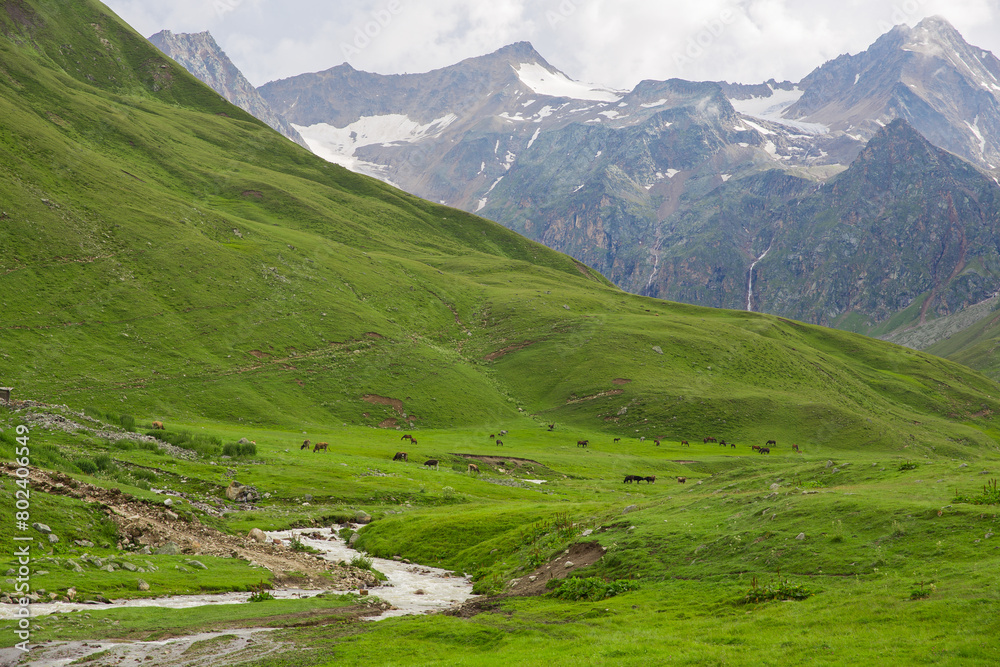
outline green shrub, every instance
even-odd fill
[[[754,576],[751,581],[751,588],[741,601],[745,603],[756,603],[773,600],[803,600],[815,594],[811,591],[800,585],[790,583],[787,579],[766,585],[760,585]]]
[[[256,456],[257,452],[256,446],[253,442],[244,444],[236,443],[228,443],[222,447],[222,454],[234,458],[243,458]]]
[[[992,479],[984,485],[982,493],[977,495],[968,497],[959,495],[954,498],[952,502],[960,502],[969,503],[977,505],[987,505],[1000,504],[1000,491],[998,488],[996,479]]]
[[[96,465],[92,460],[84,458],[74,460],[74,465],[83,473],[89,475],[95,475],[98,469]]]
[[[638,588],[638,582],[628,579],[622,579],[611,581],[606,581],[598,577],[579,578],[571,577],[561,580],[557,580],[551,595],[557,598],[575,601],[581,600],[598,601]]]
[[[104,472],[111,470],[116,466],[114,460],[108,453],[103,453],[93,457],[93,462],[98,470]]]

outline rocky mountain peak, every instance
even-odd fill
[[[287,121],[272,109],[224,52],[208,31],[197,33],[174,33],[168,30],[162,30],[147,39],[162,52],[212,88],[230,102],[243,109],[293,141],[307,148],[305,141]]]

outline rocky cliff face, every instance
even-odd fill
[[[176,34],[165,30],[149,37],[149,41],[165,54],[212,88],[230,102],[246,111],[293,141],[307,148],[303,139],[280,114],[276,113],[231,61],[208,32],[190,34],[184,33]]]

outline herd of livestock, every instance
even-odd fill
[[[646,476],[629,474],[625,476],[623,483],[638,483],[644,481],[648,483],[655,483],[656,475]],[[305,440],[299,449],[309,449],[312,444],[312,451],[328,451],[328,442],[318,442],[313,445],[310,440]],[[761,454],[770,454],[770,446],[777,446],[776,440],[767,440],[764,446],[752,445],[751,449]],[[724,439],[720,440],[713,437],[704,437],[703,444],[716,443],[723,447],[737,448],[735,443],[729,443]],[[504,436],[508,433],[505,429],[489,435],[490,440],[494,440],[497,446],[503,446],[503,441],[496,435]],[[392,461],[408,461],[408,452],[400,451],[393,456]],[[437,469],[439,465],[439,459],[429,459],[422,465]],[[403,434],[400,439],[410,441],[411,445],[415,445],[419,442],[409,434]],[[468,463],[468,473],[479,473],[479,469],[476,464]],[[589,440],[578,440],[576,446],[586,448],[589,444]],[[659,447],[663,438],[653,438],[654,444]],[[686,477],[677,476],[678,483],[686,483]],[[680,446],[690,446],[688,440],[680,440]],[[797,444],[791,444],[793,451],[801,453]],[[612,441],[617,444],[622,440],[617,437]],[[646,437],[642,436],[638,440],[645,443]],[[549,424],[549,431],[553,430],[555,424]]]

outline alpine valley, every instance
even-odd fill
[[[996,184],[988,172],[992,144],[959,138],[989,133],[987,106],[970,128],[942,109],[890,119],[906,95],[886,96],[884,121],[833,127],[832,109],[857,109],[847,92],[824,105],[790,84],[735,89],[715,83],[647,82],[628,93],[583,86],[556,72],[525,44],[420,77],[380,77],[335,67],[299,93],[282,81],[234,97],[281,114],[315,152],[381,176],[382,181],[325,160],[223,98],[95,0],[0,0],[0,551],[0,660],[3,664],[186,667],[301,667],[319,665],[998,664],[1000,383],[955,361],[816,322],[865,329],[903,320],[970,334],[966,317],[988,322],[993,275]],[[920,69],[906,59],[930,57],[948,26],[937,20],[889,34],[878,47],[901,53],[900,78]],[[217,85],[241,81],[210,38],[161,34],[161,45],[219,58],[194,69]],[[978,153],[959,156],[935,145],[923,122],[954,123],[953,140]],[[525,236],[563,239],[586,263]],[[850,59],[827,66],[848,79],[867,61]],[[765,92],[782,110],[748,112]],[[665,300],[675,292],[731,310]],[[616,286],[596,268],[636,285],[637,295]],[[782,308],[811,323],[746,309]],[[503,219],[514,230],[439,199]],[[371,97],[378,86],[394,86],[399,95]]]
[[[997,227],[1000,153],[1000,60],[967,42],[946,20],[933,16],[912,27],[896,26],[864,52],[828,61],[798,83],[770,81],[754,85],[676,80],[642,82],[629,92],[575,82],[523,42],[425,74],[381,75],[357,71],[348,64],[265,84],[259,94],[299,131],[315,154],[429,199],[482,215],[586,263],[629,292],[694,304],[765,312],[897,340],[922,349],[956,333],[955,325],[926,325],[955,314],[963,329],[991,318],[992,307],[965,311],[1000,292],[1000,231]],[[993,339],[984,329],[948,351],[989,372],[994,370],[969,348]]]

